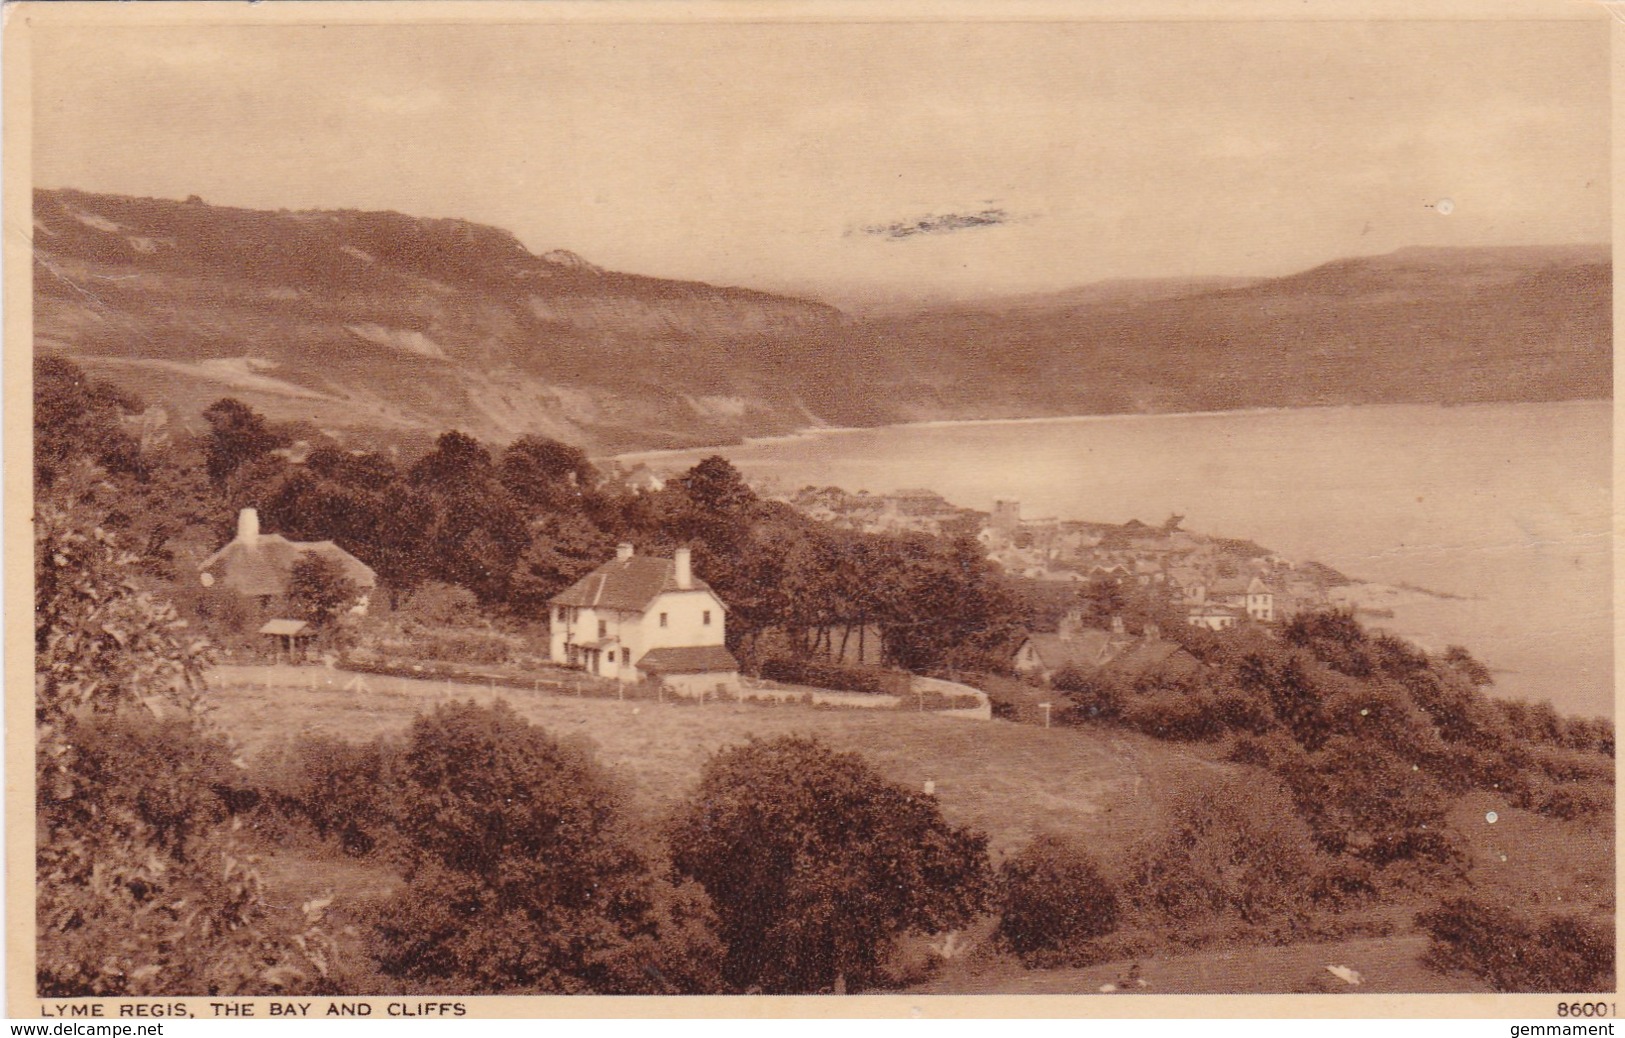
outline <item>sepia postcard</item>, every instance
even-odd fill
[[[316,2],[11,4],[5,9],[7,1015],[14,1018],[1019,1017],[1499,1017],[1591,1034],[1617,1014],[1612,242],[1617,6],[1574,2],[1422,3]]]

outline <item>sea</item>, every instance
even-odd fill
[[[1023,516],[1159,524],[1174,514],[1195,532],[1249,539],[1291,558],[1320,561],[1372,586],[1352,592],[1371,612],[1366,621],[1434,650],[1462,644],[1492,669],[1495,694],[1550,702],[1565,714],[1613,716],[1612,403],[1608,401],[1452,405],[1376,405],[1205,413],[917,423],[866,429],[823,429],[726,447],[622,455],[622,462],[644,461],[658,472],[679,470],[708,455],[722,454],[750,478],[788,489],[810,485],[879,492],[928,487],[961,507],[989,510],[996,499],[1019,500]]]

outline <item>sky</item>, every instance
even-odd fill
[[[38,29],[32,37],[35,184],[273,209],[360,208],[469,219],[510,229],[535,253],[563,247],[609,269],[850,299],[870,294],[930,297],[1052,290],[1112,277],[1285,274],[1342,256],[1381,253],[1409,245],[1502,245],[1609,240],[1609,26],[1606,17],[1564,21],[905,23],[218,25]]]

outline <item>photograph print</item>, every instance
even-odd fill
[[[1578,1007],[1616,989],[1610,19],[1601,6],[1524,1],[1493,11],[1289,11],[1238,19],[1201,6],[912,6],[556,4],[20,5],[8,11],[8,302],[8,410],[32,417],[32,464],[10,465],[10,618],[26,615],[21,537],[33,536],[33,709],[9,702],[11,904],[11,1015],[121,998],[204,1014],[211,1000],[307,1005],[309,1015],[548,1015],[553,996],[718,996],[716,1014],[756,1013],[738,995],[1059,996],[1065,1015],[1116,1015],[1130,997],[1292,995],[1298,1015],[1328,1014],[1330,995],[1563,995]]]

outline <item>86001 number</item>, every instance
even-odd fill
[[[1557,1017],[1589,1017],[1593,1018],[1612,1017],[1617,1015],[1616,1004],[1609,1002],[1572,1002],[1568,1003],[1559,1003],[1557,1007]]]

